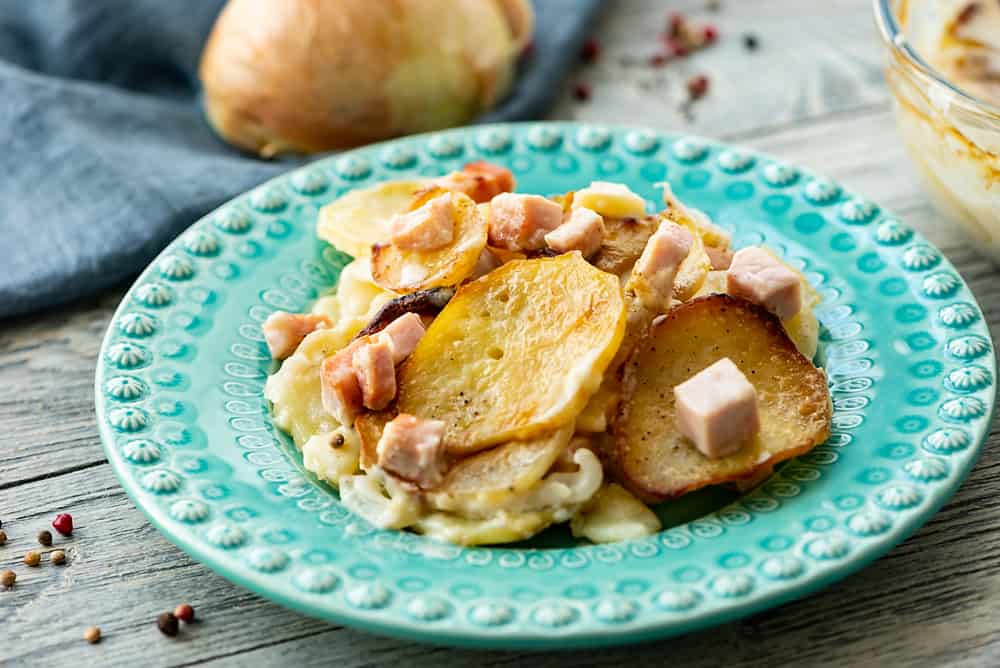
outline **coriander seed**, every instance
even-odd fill
[[[13,586],[16,580],[16,575],[14,571],[7,569],[0,572],[0,582],[5,588],[9,588]]]
[[[52,564],[57,565],[61,565],[65,563],[66,559],[66,553],[62,550],[54,550],[50,555],[50,560]]]
[[[164,612],[158,616],[157,621],[158,629],[165,635],[172,637],[177,635],[179,628],[178,618],[172,612]]]
[[[99,642],[101,638],[101,632],[99,627],[94,626],[87,628],[83,636],[86,641],[91,644],[95,644]]]
[[[40,564],[41,558],[40,552],[33,550],[27,552],[24,556],[23,560],[26,565],[30,567],[36,567]]]
[[[52,545],[53,539],[51,532],[47,530],[41,530],[37,535],[37,540],[42,546],[49,547]]]
[[[6,543],[7,539],[7,535],[4,531],[0,530],[0,546],[4,545]]]

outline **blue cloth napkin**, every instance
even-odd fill
[[[0,317],[19,314],[94,293],[135,275],[172,239],[201,216],[240,192],[293,167],[295,162],[265,162],[232,149],[216,137],[202,116],[196,71],[201,49],[223,0],[0,0],[0,131],[3,137],[0,171]],[[537,118],[549,108],[599,8],[600,0],[535,0],[537,23],[533,50],[510,98],[478,120],[492,122]]]

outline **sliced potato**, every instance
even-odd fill
[[[442,483],[427,494],[428,504],[439,510],[456,512],[464,516],[475,516],[500,507],[517,495],[522,494],[541,480],[570,441],[574,430],[569,426],[527,441],[512,441],[456,461],[449,469]]]
[[[619,396],[617,383],[609,383],[607,376],[610,372],[610,366],[609,371],[597,392],[593,394],[581,413],[577,416],[575,424],[576,431],[589,434],[606,432],[611,419],[616,412]]]
[[[662,527],[657,515],[631,493],[616,483],[610,483],[601,487],[595,495],[571,520],[570,526],[573,536],[585,538],[595,543],[607,543],[642,538],[657,533]]]
[[[428,180],[398,180],[385,182],[365,189],[352,191],[323,207],[318,218],[317,235],[339,250],[356,258],[370,256],[372,245],[388,238],[388,221],[394,215],[406,211],[416,194],[427,186]]]
[[[802,285],[803,295],[803,306],[798,314],[782,322],[784,329],[798,350],[808,359],[812,360],[815,356],[818,346],[819,324],[813,310],[821,301],[819,293],[812,287],[801,273],[790,267],[799,274]],[[695,296],[701,296],[711,294],[727,294],[727,271],[711,271]]]
[[[656,230],[660,220],[658,216],[647,216],[640,218],[604,218],[605,236],[602,246],[591,259],[592,264],[602,270],[620,276],[631,269],[641,254],[649,238]]]
[[[336,294],[339,306],[338,315],[340,319],[349,318],[360,319],[367,322],[379,308],[397,296],[395,293],[384,289],[375,284],[369,269],[369,262],[367,258],[359,258],[346,265],[342,270],[338,279]]]
[[[618,278],[590,266],[577,251],[550,258],[511,261],[479,279],[462,286],[430,326],[414,352],[398,372],[398,411],[446,422],[445,443],[452,454],[468,454],[505,441],[531,438],[572,422],[598,388],[604,372],[622,341],[625,324],[624,301]]]
[[[480,254],[486,246],[488,225],[473,200],[463,194],[451,193],[452,220],[454,228],[453,241],[444,247],[431,250],[407,250],[390,243],[380,242],[372,246],[371,271],[375,283],[384,289],[399,292],[410,292],[437,287],[456,285],[472,273]]]
[[[624,394],[614,426],[620,462],[628,488],[647,500],[660,500],[680,495],[705,486],[753,477],[755,473],[780,461],[802,454],[828,438],[832,407],[825,375],[798,352],[775,317],[753,304],[725,295],[710,295],[680,305],[652,327],[649,336],[634,350],[623,371]],[[732,456],[708,460],[677,429],[673,387],[725,356],[731,359],[754,385],[758,396],[761,428],[748,445]]]

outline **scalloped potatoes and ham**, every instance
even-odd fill
[[[830,423],[829,397],[823,373],[809,361],[816,348],[815,292],[800,274],[763,249],[732,249],[729,234],[666,190],[666,210],[648,216],[646,201],[623,184],[599,182],[559,197],[518,194],[510,171],[488,163],[476,163],[433,181],[390,182],[343,196],[321,211],[318,234],[357,259],[345,268],[335,294],[318,299],[312,314],[275,314],[264,327],[275,360],[285,360],[265,386],[277,427],[290,432],[309,470],[339,489],[343,504],[378,527],[412,530],[443,541],[472,546],[528,539],[552,524],[570,521],[574,536],[597,543],[640,538],[660,530],[659,518],[642,502],[668,498],[706,485],[759,480],[777,461],[806,451],[824,438]]]

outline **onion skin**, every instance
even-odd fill
[[[464,123],[502,97],[510,88],[518,55],[531,38],[533,14],[528,0],[230,0],[221,12],[203,51],[200,67],[207,118],[216,131],[229,143],[267,158],[284,153],[311,153],[346,148],[405,134],[434,130]]]

